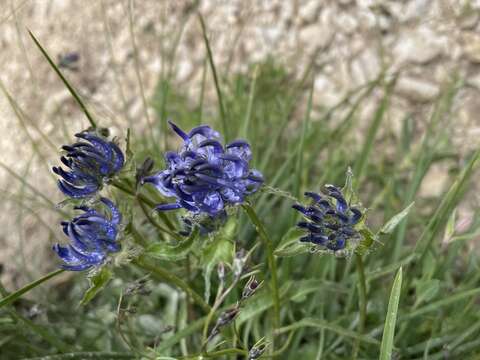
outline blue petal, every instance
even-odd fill
[[[361,211],[357,209],[352,207],[350,210],[353,214],[351,218],[350,219],[349,223],[352,225],[353,225],[357,224],[360,220],[362,216],[362,215]]]
[[[183,140],[188,141],[189,139],[189,135],[188,135],[184,132],[175,124],[172,121],[168,120],[168,122],[173,131],[179,135]]]
[[[205,138],[208,139],[212,139],[221,137],[220,136],[220,135],[217,131],[213,130],[210,126],[206,125],[202,125],[192,129],[188,134],[189,138],[193,138],[198,135],[200,135]]]
[[[155,210],[162,211],[174,210],[179,209],[182,207],[179,203],[170,203],[168,204],[160,204],[155,207]]]
[[[248,162],[252,159],[252,154],[250,146],[248,142],[244,140],[235,140],[226,146],[227,152],[228,153],[239,157],[245,161]]]
[[[110,211],[111,215],[111,222],[116,225],[120,224],[122,217],[120,212],[113,202],[110,200],[106,198],[103,197],[99,200],[107,206]]]
[[[85,186],[87,187],[81,188],[75,187],[71,185],[64,181],[59,180],[58,182],[58,186],[63,193],[68,196],[74,198],[81,198],[94,194],[99,188],[98,186],[90,185],[92,184]]]
[[[229,154],[225,154],[218,157],[224,161],[224,169],[225,173],[230,179],[235,178],[241,178],[247,176],[248,172],[248,163],[240,158],[234,155]]]

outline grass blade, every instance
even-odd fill
[[[209,41],[207,36],[205,23],[202,14],[198,13],[199,20],[201,25],[202,31],[203,36],[207,52],[208,59],[214,80],[216,90],[219,104],[220,116],[222,122],[223,130],[223,135],[227,143],[229,139],[226,112],[224,105],[223,97],[219,82],[219,81],[215,65],[213,59],[213,57]]]
[[[402,267],[398,271],[394,281],[390,296],[384,330],[382,340],[379,360],[390,360],[392,355],[394,336],[399,302],[401,290],[402,280]]]
[[[443,224],[445,224],[459,201],[465,189],[466,184],[472,175],[474,169],[477,162],[480,158],[480,147],[473,155],[467,165],[458,176],[446,194],[426,228],[422,234],[415,247],[414,253],[419,255],[422,260],[436,235],[439,231]]]
[[[276,330],[275,333],[277,335],[285,333],[294,330],[305,327],[310,327],[322,329],[329,330],[338,334],[342,336],[354,339],[362,342],[369,343],[375,345],[380,345],[379,341],[369,336],[363,335],[359,335],[357,332],[346,329],[342,327],[325,321],[320,319],[306,318],[299,321],[294,324],[283,327]]]
[[[373,148],[373,144],[376,135],[384,118],[385,113],[388,107],[390,96],[395,80],[390,81],[392,82],[386,84],[385,89],[385,93],[383,98],[380,104],[375,113],[374,118],[368,129],[367,135],[360,154],[355,163],[355,166],[353,172],[356,176],[357,184],[360,182],[366,167],[368,160],[370,154]]]
[[[38,286],[52,278],[64,272],[63,268],[50,273],[39,279],[33,282],[28,284],[22,288],[1,299],[0,300],[0,308],[10,304],[18,299],[23,295]]]
[[[77,93],[66,79],[60,70],[33,34],[30,30],[28,30],[29,34],[33,40],[36,45],[47,60],[53,69],[55,71],[76,101],[81,108],[90,123],[93,128],[96,128],[97,126],[92,116],[88,110],[86,106]]]

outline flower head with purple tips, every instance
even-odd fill
[[[67,170],[59,166],[53,168],[53,172],[59,176],[58,185],[61,191],[67,196],[73,198],[82,198],[93,195],[101,189],[104,181],[110,179],[121,170],[124,164],[124,155],[118,146],[113,142],[108,140],[102,136],[92,132],[84,132],[74,135],[81,140],[71,145],[66,145],[61,148],[67,153],[61,157],[61,161]]]
[[[206,125],[195,127],[187,134],[170,121],[171,128],[183,139],[184,143],[179,152],[166,152],[165,157],[167,168],[153,175],[144,178],[142,183],[152,183],[164,196],[177,198],[175,203],[158,205],[157,210],[167,210],[184,208],[194,213],[205,213],[214,217],[223,212],[226,206],[242,203],[246,196],[257,191],[263,182],[263,176],[259,171],[248,168],[252,156],[250,146],[245,140],[236,140],[224,146],[221,142],[219,133]]]
[[[118,252],[121,248],[117,238],[122,217],[121,214],[113,202],[105,198],[101,198],[100,200],[110,213],[108,216],[92,208],[81,206],[74,208],[84,213],[75,217],[69,222],[65,221],[61,223],[64,232],[69,238],[70,244],[63,246],[59,244],[54,244],[53,249],[63,261],[62,268],[66,270],[75,271],[82,271],[103,264],[109,253]]]
[[[349,206],[341,192],[338,188],[332,185],[326,185],[326,194],[319,194],[311,192],[307,192],[304,194],[312,199],[312,203],[309,207],[298,204],[291,206],[296,210],[300,212],[308,220],[299,222],[297,226],[305,230],[309,233],[300,239],[301,242],[305,242],[312,243],[333,251],[337,251],[349,247],[351,241],[359,238],[359,234],[355,227],[359,222],[362,217],[362,212],[357,208]]]

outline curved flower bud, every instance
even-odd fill
[[[124,164],[125,159],[123,154],[119,147],[113,142],[108,140],[102,136],[91,132],[83,132],[75,135],[75,136],[81,140],[71,145],[66,145],[61,148],[67,153],[61,157],[61,162],[66,166],[67,170],[65,170],[60,166],[52,168],[53,172],[59,176],[58,185],[60,189],[66,196],[74,198],[81,198],[93,195],[101,189],[104,181],[111,178],[121,170]]]
[[[205,213],[211,216],[216,216],[225,211],[226,206],[242,203],[246,196],[256,192],[263,183],[263,176],[259,171],[248,168],[252,156],[250,145],[245,140],[236,140],[224,146],[221,141],[219,133],[206,125],[193,128],[188,134],[171,122],[169,122],[174,132],[182,138],[184,143],[178,153],[169,152],[165,154],[166,169],[143,179],[142,183],[152,183],[162,195],[176,198],[175,203],[158,205],[157,210],[170,210],[182,208],[194,213]]]
[[[298,211],[308,220],[297,223],[298,227],[307,231],[307,235],[301,238],[300,241],[314,244],[325,248],[332,251],[336,251],[344,249],[350,245],[351,241],[359,238],[360,236],[354,226],[362,219],[362,212],[358,209],[349,205],[342,194],[340,189],[332,185],[325,186],[326,194],[321,194],[310,192],[304,194],[313,200],[311,206],[304,206],[299,204],[295,204],[291,207]]]
[[[83,213],[75,217],[69,222],[65,221],[61,223],[64,232],[69,238],[70,244],[63,246],[59,244],[54,244],[53,249],[64,263],[61,267],[66,270],[75,271],[82,271],[102,264],[110,253],[118,252],[121,248],[117,240],[118,230],[122,217],[120,212],[113,202],[105,198],[99,199],[108,210],[109,213],[108,217],[94,209],[84,206],[76,207],[77,210],[81,210]]]

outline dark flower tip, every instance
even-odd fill
[[[165,157],[167,168],[151,176],[145,177],[141,183],[152,183],[164,196],[177,198],[175,203],[158,205],[157,210],[172,210],[182,208],[194,213],[205,213],[211,216],[216,216],[224,211],[226,206],[242,203],[248,195],[256,192],[263,183],[263,176],[259,171],[248,168],[252,156],[250,146],[245,140],[236,140],[224,146],[220,139],[220,134],[207,125],[197,126],[187,133],[169,120],[170,127],[183,139],[184,143],[179,152],[166,152]]]
[[[113,202],[105,198],[99,199],[109,211],[109,215],[107,216],[96,210],[88,207],[82,206],[75,208],[84,212],[68,222],[64,221],[61,224],[64,232],[70,240],[70,244],[63,246],[59,244],[54,244],[53,249],[64,262],[62,269],[73,271],[82,271],[103,264],[108,254],[120,251],[120,245],[117,240],[118,232],[118,228],[121,222],[121,214]]]
[[[53,172],[59,176],[58,186],[65,195],[72,198],[82,198],[93,195],[101,189],[104,181],[110,179],[120,171],[124,164],[124,155],[118,146],[113,142],[94,132],[83,132],[75,135],[80,140],[72,145],[66,145],[61,148],[67,153],[61,157],[61,161],[67,170],[60,166],[52,168]]]
[[[308,206],[303,206],[295,203],[292,207],[303,215],[307,221],[301,221],[296,225],[307,232],[306,236],[302,237],[299,241],[315,244],[329,250],[336,251],[344,249],[350,246],[354,240],[360,236],[354,226],[361,220],[362,212],[358,209],[349,205],[342,194],[340,189],[332,185],[325,186],[326,194],[322,194],[310,192],[305,193],[306,196],[312,199],[312,204]]]

